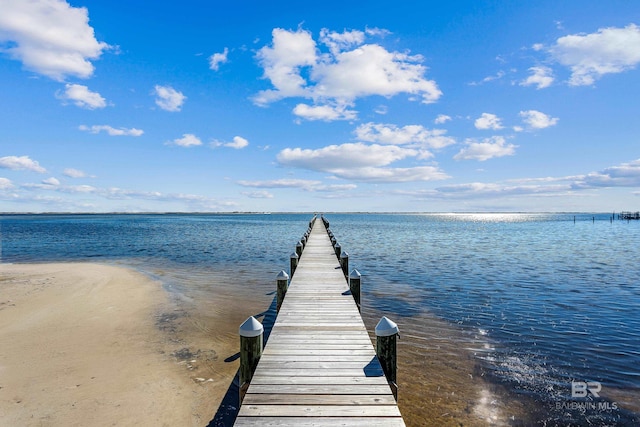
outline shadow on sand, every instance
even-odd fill
[[[220,404],[216,413],[212,420],[208,423],[207,427],[229,427],[233,425],[240,409],[239,392],[239,372],[237,372]],[[264,328],[263,344],[266,345],[276,319],[276,298],[274,297],[268,309],[261,313],[254,315],[258,320],[262,316],[262,324]],[[240,358],[239,352],[225,358],[225,363],[230,363]]]

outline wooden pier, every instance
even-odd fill
[[[235,426],[390,426],[405,426],[392,391],[372,344],[353,297],[349,291],[349,286],[324,222],[319,219],[312,222],[310,232],[296,266],[267,343],[260,358],[241,405]],[[284,276],[278,275],[279,284]]]

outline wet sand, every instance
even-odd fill
[[[134,271],[117,267],[84,263],[0,265],[0,415],[3,425],[38,426],[110,426],[115,425],[206,426],[212,418],[237,369],[237,361],[224,359],[237,351],[235,334],[241,313],[226,319],[224,310],[212,310],[208,316],[188,314],[170,299],[160,283]],[[229,310],[237,309],[237,303],[224,306]],[[210,304],[224,305],[226,301],[214,301]]]

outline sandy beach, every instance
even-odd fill
[[[203,348],[204,337],[197,334],[183,334],[177,339],[178,328],[184,328],[184,314],[172,304],[160,283],[134,271],[118,267],[84,263],[62,263],[58,264],[1,264],[0,272],[0,424],[4,426],[110,426],[114,425],[171,426],[206,425],[212,419],[237,367],[237,363],[226,363],[218,358],[215,348]],[[223,352],[232,352],[230,337],[218,341],[224,343]],[[216,340],[209,340],[208,345],[215,346]]]

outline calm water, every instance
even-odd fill
[[[327,216],[340,243],[350,254],[350,264],[363,274],[366,303],[375,311],[404,319],[431,313],[476,338],[470,348],[479,364],[491,380],[506,387],[512,397],[537,402],[532,418],[540,425],[640,425],[640,415],[616,407],[616,396],[640,394],[640,222],[609,221],[610,215],[578,214],[574,224],[574,214],[427,214],[423,215],[333,214]],[[210,273],[236,278],[239,270],[242,286],[272,281],[277,272],[288,265],[288,258],[310,219],[309,215],[277,214],[269,215],[37,215],[0,216],[1,262],[26,262],[79,260],[123,263],[150,272],[160,268],[171,273],[164,278],[175,292],[206,291]],[[600,397],[571,397],[571,381],[600,382]],[[601,404],[596,407],[567,407],[575,402]]]

